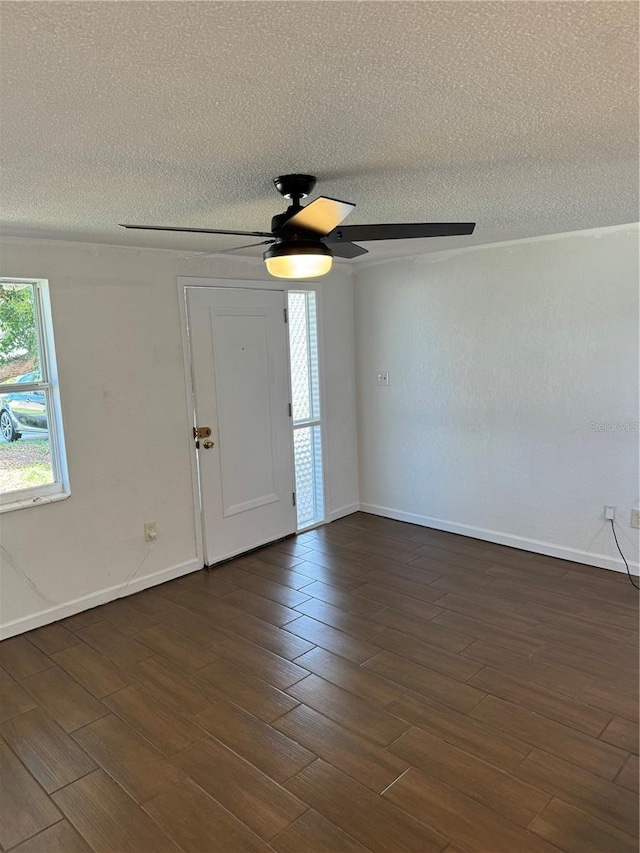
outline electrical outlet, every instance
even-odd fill
[[[377,386],[389,386],[390,382],[389,377],[389,372],[387,371],[377,373]]]
[[[633,528],[640,529],[640,509],[636,508],[631,510],[631,515],[630,526]]]
[[[145,542],[151,542],[157,540],[157,532],[156,523],[154,520],[153,522],[145,523],[144,526],[144,538]]]
[[[604,505],[604,516],[605,520],[614,520],[615,518],[616,506],[612,505]]]

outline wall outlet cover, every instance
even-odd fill
[[[640,508],[635,508],[631,510],[631,515],[630,526],[636,529],[640,529]]]

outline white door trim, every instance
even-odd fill
[[[204,553],[203,530],[204,526],[199,478],[198,461],[196,449],[192,434],[192,430],[195,425],[195,410],[194,389],[188,323],[188,317],[186,300],[187,294],[186,288],[188,279],[177,277],[177,286],[181,331],[185,385],[185,401],[188,425],[186,439],[188,447],[192,484],[192,493],[194,517],[194,530],[196,545],[196,557],[200,568],[204,567]]]

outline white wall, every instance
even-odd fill
[[[261,261],[224,256],[186,261],[180,253],[61,242],[6,238],[0,246],[0,276],[47,278],[50,287],[72,496],[64,502],[0,514],[1,571],[0,576],[0,621],[7,636],[65,616],[113,597],[126,582],[130,592],[200,567],[197,560],[190,454],[177,276],[208,276],[226,279],[266,279]],[[325,400],[328,446],[328,513],[334,516],[358,503],[353,326],[353,291],[351,273],[337,270],[321,283],[325,355]],[[156,519],[159,537],[153,546],[143,542],[142,523]]]
[[[627,553],[637,562],[638,538],[628,526],[629,508],[638,505],[638,432],[593,432],[591,423],[638,423],[638,227],[628,226],[399,260],[363,269],[357,274],[356,309],[360,492],[363,508],[506,543],[620,569],[602,514],[604,502],[618,504],[619,536]],[[186,261],[180,253],[6,238],[0,245],[0,275],[47,278],[50,282],[72,493],[66,502],[1,514],[0,618],[7,636],[110,599],[128,580],[130,592],[198,567],[178,299],[177,275],[209,276],[227,280],[264,278],[260,262],[224,256]],[[322,283],[329,518],[354,509],[358,501],[353,334],[354,307],[350,273],[338,270]],[[158,521],[159,539],[152,547],[142,542],[142,522]],[[390,370],[390,388],[376,387],[376,372]]]
[[[630,509],[638,506],[638,431],[593,431],[592,423],[638,425],[638,226],[631,225],[416,257],[361,269],[356,276],[356,335],[360,484],[360,498],[363,509],[532,550],[624,570],[603,517],[604,503],[618,506],[619,538],[629,558],[638,561],[638,533],[629,527]],[[390,387],[376,387],[376,373],[390,370]]]

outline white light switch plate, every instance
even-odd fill
[[[147,542],[151,542],[157,540],[157,534],[156,521],[144,523],[144,540]]]
[[[377,373],[377,386],[389,386],[390,382],[389,377],[389,371],[385,371]]]

